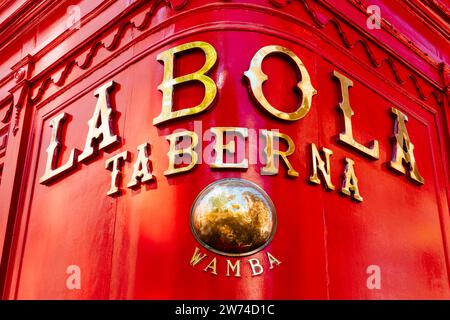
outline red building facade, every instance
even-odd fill
[[[417,1],[246,0],[216,1],[191,0],[55,1],[4,0],[0,4],[0,285],[2,299],[450,299],[448,246],[450,242],[449,197],[449,5],[445,0]],[[244,187],[228,184],[225,192],[215,198],[221,183],[242,182]]]

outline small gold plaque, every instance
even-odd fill
[[[215,182],[206,187],[197,197],[191,210],[191,225],[192,231],[197,240],[206,248],[218,254],[229,256],[244,256],[253,254],[259,251],[269,244],[273,237],[276,229],[276,214],[274,206],[270,198],[262,188],[252,182],[241,179],[224,179]]]

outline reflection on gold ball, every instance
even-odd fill
[[[197,198],[192,208],[191,219],[192,230],[198,241],[207,248],[217,253],[232,256],[248,255],[260,250],[271,240],[276,228],[276,216],[273,204],[269,197],[260,187],[253,183],[242,179],[223,179],[211,184],[203,190]]]

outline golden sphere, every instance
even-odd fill
[[[252,254],[260,250],[270,242],[276,229],[276,215],[273,203],[265,191],[255,184],[249,181],[241,179],[223,179],[209,185],[201,192],[195,201],[191,211],[191,225],[192,231],[197,240],[206,248],[216,253],[229,256],[242,256]]]

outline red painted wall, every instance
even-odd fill
[[[422,1],[405,1],[402,7],[389,1],[377,1],[384,19],[381,30],[368,30],[365,1],[281,1],[270,0],[220,1],[95,1],[42,1],[39,6],[28,1],[11,11],[14,1],[0,5],[0,27],[15,9],[18,16],[0,35],[0,188],[0,246],[2,253],[0,276],[3,299],[429,299],[450,299],[448,248],[450,237],[448,189],[448,78],[448,25],[442,18],[450,8],[438,0],[426,19],[420,12]],[[254,181],[266,191],[276,206],[278,222],[276,234],[269,246],[251,257],[242,258],[242,278],[226,277],[226,258],[209,252],[196,241],[190,230],[190,209],[197,195],[210,183],[229,176]],[[289,158],[300,177],[288,178],[283,164],[277,176],[260,176],[261,164],[252,165],[246,170],[213,170],[206,164],[200,164],[188,173],[167,177],[162,173],[167,169],[169,144],[164,137],[178,129],[194,130],[194,121],[201,121],[201,133],[212,127],[226,126],[277,130],[292,137],[297,149]],[[215,47],[219,60],[210,74],[219,89],[216,102],[207,112],[156,126],[151,122],[161,112],[162,94],[156,89],[162,80],[163,66],[155,57],[169,48],[192,41],[206,41]],[[252,99],[243,76],[254,54],[265,45],[279,45],[290,49],[304,62],[316,91],[309,114],[299,121],[286,123],[262,111]],[[61,111],[71,115],[63,132],[64,146],[60,163],[66,163],[71,148],[84,149],[88,125],[96,104],[95,89],[112,80],[118,84],[111,94],[111,106],[115,111],[114,126],[122,142],[48,185],[38,183],[44,172],[51,129],[48,122]],[[346,157],[354,159],[363,203],[308,183],[311,168],[310,143],[331,149],[332,182],[339,190]],[[389,115],[392,106],[409,116],[407,126],[424,184],[420,186],[388,169],[392,154],[393,118]],[[266,59],[262,67],[269,78],[263,89],[270,102],[287,112],[294,110],[299,96],[292,89],[298,81],[290,63],[276,55]],[[373,161],[336,142],[342,126],[338,105],[340,101],[339,85],[331,76],[335,69],[355,82],[350,92],[354,137],[364,145],[376,138],[380,144],[380,160]],[[146,142],[152,144],[151,159],[155,180],[134,191],[126,188],[139,145]],[[123,195],[109,198],[110,172],[105,169],[105,160],[127,149],[132,153],[131,162],[123,166]],[[202,101],[204,87],[191,83],[174,91],[175,107],[190,107]],[[201,52],[191,52],[177,59],[176,75],[197,71],[205,61]],[[69,265],[79,265],[81,272],[81,290],[69,290],[66,285]],[[67,6],[78,5],[81,10],[81,29],[67,29]],[[366,283],[370,264],[381,267],[381,289],[369,290]],[[258,257],[266,271],[260,276],[251,276],[247,259]],[[195,268],[188,264],[196,246],[209,256]],[[283,264],[269,271],[265,253],[271,252]],[[217,257],[218,276],[202,271],[213,257]]]

